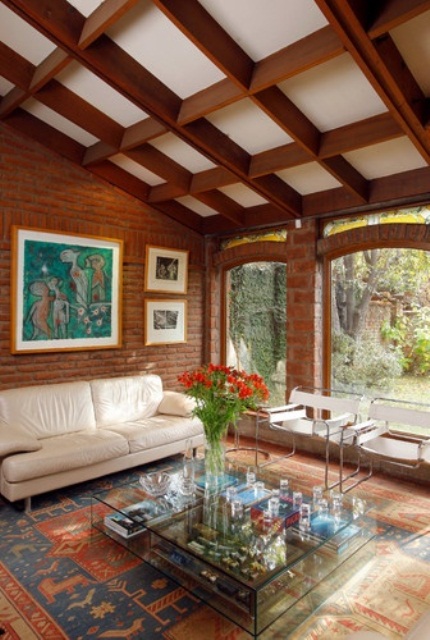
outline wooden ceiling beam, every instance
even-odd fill
[[[136,198],[142,201],[146,201],[150,192],[150,188],[148,184],[110,162],[106,160],[88,168],[93,174],[98,176]]]
[[[203,218],[199,215],[178,202],[173,200],[150,206],[157,210],[157,211],[178,222],[182,225],[198,233],[202,234]]]
[[[168,132],[167,127],[152,117],[148,117],[126,128],[120,146],[122,150],[130,149],[150,141],[151,140],[161,136]]]
[[[183,125],[235,102],[249,95],[254,94],[337,56],[344,52],[344,47],[337,36],[330,27],[325,27],[316,32],[256,63],[249,89],[244,91],[228,78],[212,85],[183,100],[178,119],[178,124]]]
[[[119,20],[122,16],[136,4],[139,0],[105,0],[102,4],[94,10],[90,16],[86,19],[78,44],[79,48],[85,49],[109,28],[113,24]]]
[[[254,95],[252,99],[259,107],[301,146],[312,155],[316,156],[318,152],[319,146],[320,132],[313,124],[295,105],[281,90],[276,87],[271,87],[260,92]]]
[[[202,171],[193,175],[190,187],[190,195],[192,195],[206,191],[215,189],[237,183],[237,177],[225,168],[221,167],[215,167],[215,168]]]
[[[137,147],[124,152],[127,157],[136,162],[155,174],[167,181],[172,182],[177,186],[181,186],[185,190],[189,189],[192,176],[190,172],[150,144],[145,144]]]
[[[2,99],[0,103],[0,118],[4,118],[10,114],[16,109],[19,108],[28,97],[28,92],[16,86],[8,92]]]
[[[430,0],[395,0],[387,0],[383,3],[375,3],[378,9],[378,15],[367,30],[369,37],[374,39],[385,33],[427,11],[430,10]]]
[[[5,44],[0,42],[0,75],[2,76],[11,83],[24,90],[27,90],[31,82],[35,68],[36,67],[23,57],[11,49]]]
[[[368,182],[360,173],[341,156],[335,156],[322,161],[320,164],[349,191],[360,198],[364,202],[368,201],[369,191]]]
[[[153,0],[154,4],[204,53],[227,77],[242,88],[248,89],[254,68],[254,62],[218,23],[212,17],[197,0],[187,0],[187,2],[179,2],[175,0]]]
[[[384,75],[387,86],[395,97],[397,101],[397,107],[400,113],[404,113],[404,118],[410,118],[413,113],[417,121],[416,126],[424,126],[426,114],[426,98],[424,94],[409,69],[406,65],[390,35],[387,34],[377,39],[374,43],[375,51],[384,65]]]
[[[72,57],[67,52],[57,47],[47,58],[35,68],[33,76],[29,89],[33,93],[40,89],[51,80],[59,73],[71,63]]]
[[[244,97],[243,91],[234,84],[230,79],[226,78],[202,90],[183,100],[178,117],[178,125],[183,126],[206,115],[236,102]]]
[[[101,141],[87,148],[84,160],[84,166],[102,161],[112,156],[126,151],[142,145],[162,135],[168,131],[166,127],[151,117],[149,117],[125,129],[119,146],[114,147]]]
[[[155,203],[167,201],[182,197],[188,195],[189,190],[188,185],[179,185],[173,182],[169,182],[154,186],[150,190],[147,200],[150,203]]]
[[[385,56],[383,46],[377,47],[367,34],[366,29],[375,12],[376,2],[370,5],[359,0],[314,0],[338,34],[344,44],[377,93],[384,102],[392,115],[426,161],[430,163],[430,139],[428,133],[424,128],[425,124],[417,117],[416,106],[409,101],[416,91],[416,85],[413,89],[409,72],[403,62],[404,69],[399,82],[391,74],[390,62]],[[397,66],[397,56],[393,64]],[[394,49],[389,45],[390,53]]]
[[[279,177],[274,174],[269,174],[255,179],[254,183],[259,186],[262,192],[268,192],[273,194],[271,200],[272,204],[276,204],[284,210],[286,206],[290,211],[292,217],[300,217],[302,206],[302,199],[300,194]]]
[[[250,87],[252,93],[258,92],[332,59],[345,52],[344,46],[337,35],[330,26],[326,26],[256,63]]]
[[[195,194],[195,198],[216,211],[222,211],[223,216],[237,225],[241,225],[243,223],[244,209],[241,205],[236,202],[220,191],[216,190],[213,190]]]
[[[321,142],[318,156],[322,159],[335,156],[341,154],[361,148],[390,140],[404,135],[404,132],[389,112],[386,112],[372,117],[325,132],[321,134]]]
[[[346,191],[344,187],[307,195],[303,197],[303,217],[318,217],[331,215],[335,216],[346,211],[348,215],[353,214],[368,213],[372,211],[387,209],[398,206],[404,206],[405,199],[408,199],[409,205],[414,202],[419,203],[425,203],[429,201],[430,195],[430,167],[425,167],[390,176],[376,179],[369,181],[369,197],[367,202],[363,204],[358,197]]]
[[[47,84],[45,85],[36,93],[36,99],[53,110],[96,137],[113,146],[119,146],[123,136],[124,128],[98,109],[94,107],[54,79]]]
[[[296,142],[294,142],[256,154],[252,157],[249,172],[250,177],[254,179],[260,176],[308,163],[313,160],[309,153]]]
[[[31,114],[20,109],[16,109],[13,113],[5,118],[4,122],[8,125],[34,140],[43,146],[64,157],[76,164],[80,165],[85,153],[85,147],[71,138],[42,121]]]

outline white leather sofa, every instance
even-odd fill
[[[204,442],[202,423],[192,415],[194,400],[182,393],[163,390],[161,377],[154,375],[137,375],[112,378],[35,386],[0,391],[0,493],[9,501],[25,500],[27,509],[31,508],[31,497],[39,494],[153,461],[184,451],[186,441],[191,438],[193,448]]]

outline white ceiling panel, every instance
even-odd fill
[[[190,42],[154,5],[150,0],[143,0],[121,20],[108,30],[107,34],[122,48],[179,96],[185,98],[220,80],[224,77],[217,67],[204,56],[195,45]]]
[[[404,137],[343,154],[346,160],[358,170],[367,179],[373,179],[381,177],[427,166],[425,161],[412,144],[407,137]]]
[[[115,120],[125,128],[148,117],[147,114],[124,97],[95,75],[77,63],[75,62],[66,67],[57,77],[58,81],[92,105]]]
[[[80,13],[87,17],[105,1],[103,0],[69,0],[69,3],[75,7]]]
[[[221,191],[230,198],[239,204],[244,207],[250,207],[265,204],[266,200],[257,193],[251,189],[240,183],[236,183],[231,185],[223,187],[219,189]]]
[[[24,21],[16,14],[7,8],[2,4],[0,4],[0,41],[16,51],[23,57],[36,66],[45,59],[56,47],[39,32]]]
[[[165,182],[164,180],[141,165],[135,162],[122,154],[118,154],[111,157],[110,161],[128,173],[138,178],[148,185],[151,186],[156,186]]]
[[[430,99],[430,6],[426,0],[390,0],[382,4],[343,0],[334,4],[317,0],[208,0],[159,2],[151,0],[69,0],[0,0],[0,126],[9,127],[67,158],[85,159],[85,167],[157,210],[203,235],[214,232],[210,216],[217,215],[217,228],[222,234],[267,225],[281,225],[304,214],[317,217],[357,214],[357,193],[359,210],[427,201],[430,197],[430,159],[429,112],[404,70],[410,69],[425,96]],[[244,209],[236,221],[220,196],[220,192]],[[103,135],[100,141],[94,108],[103,116]],[[86,46],[80,46],[79,22],[86,26]],[[389,43],[390,36],[398,49],[399,60],[393,60]],[[344,157],[355,170],[348,172],[338,157],[347,149]],[[257,222],[252,208],[264,204]],[[290,114],[285,96],[296,106]],[[76,156],[76,141],[82,146],[82,155]],[[176,194],[182,207],[171,207]],[[52,128],[45,137],[42,122]],[[285,184],[297,192],[291,198]],[[372,23],[377,30],[367,32]]]
[[[292,78],[280,84],[280,88],[320,131],[324,132],[387,111],[386,107],[349,54],[345,54],[341,56]]]
[[[225,30],[253,60],[257,61],[325,26],[327,22],[315,3],[309,0],[255,0],[200,0],[200,2]]]
[[[217,214],[218,212],[191,196],[186,196],[181,198],[177,198],[176,201],[191,210],[203,217],[209,217]]]
[[[210,160],[173,134],[166,134],[152,141],[151,145],[170,158],[182,165],[191,172],[195,173],[209,169],[214,168],[214,164]]]
[[[429,11],[394,29],[390,33],[396,45],[426,97],[430,97],[430,75],[429,71],[430,65],[430,11]]]
[[[4,96],[14,87],[11,83],[1,76],[0,77],[0,96]]]
[[[316,163],[312,162],[300,166],[280,171],[275,174],[300,194],[305,195],[339,187],[341,184],[328,172]]]
[[[254,154],[291,142],[292,138],[261,110],[256,107],[250,99],[246,99],[215,112],[207,117],[209,121],[248,152]]]
[[[49,108],[34,99],[28,99],[23,105],[23,109],[47,124],[68,136],[74,140],[87,147],[92,145],[99,141],[98,139],[81,128]]]

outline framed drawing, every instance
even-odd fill
[[[176,250],[160,247],[147,245],[146,250],[145,277],[145,291],[152,292],[179,294],[185,294],[187,291],[188,279],[188,251]]]
[[[171,299],[153,299],[151,300],[145,300],[145,345],[157,345],[173,343],[184,343],[187,339],[187,300],[182,301]]]
[[[11,305],[11,353],[20,353],[115,348],[121,346],[121,301],[122,279],[122,241],[106,238],[75,235],[14,226],[12,230]]]

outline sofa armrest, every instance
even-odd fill
[[[42,448],[41,443],[34,437],[26,433],[18,427],[2,426],[0,429],[0,459],[8,455],[16,453],[36,451]]]
[[[169,391],[163,391],[163,397],[158,408],[158,413],[183,417],[191,417],[191,416],[196,405],[195,399],[181,392]]]

